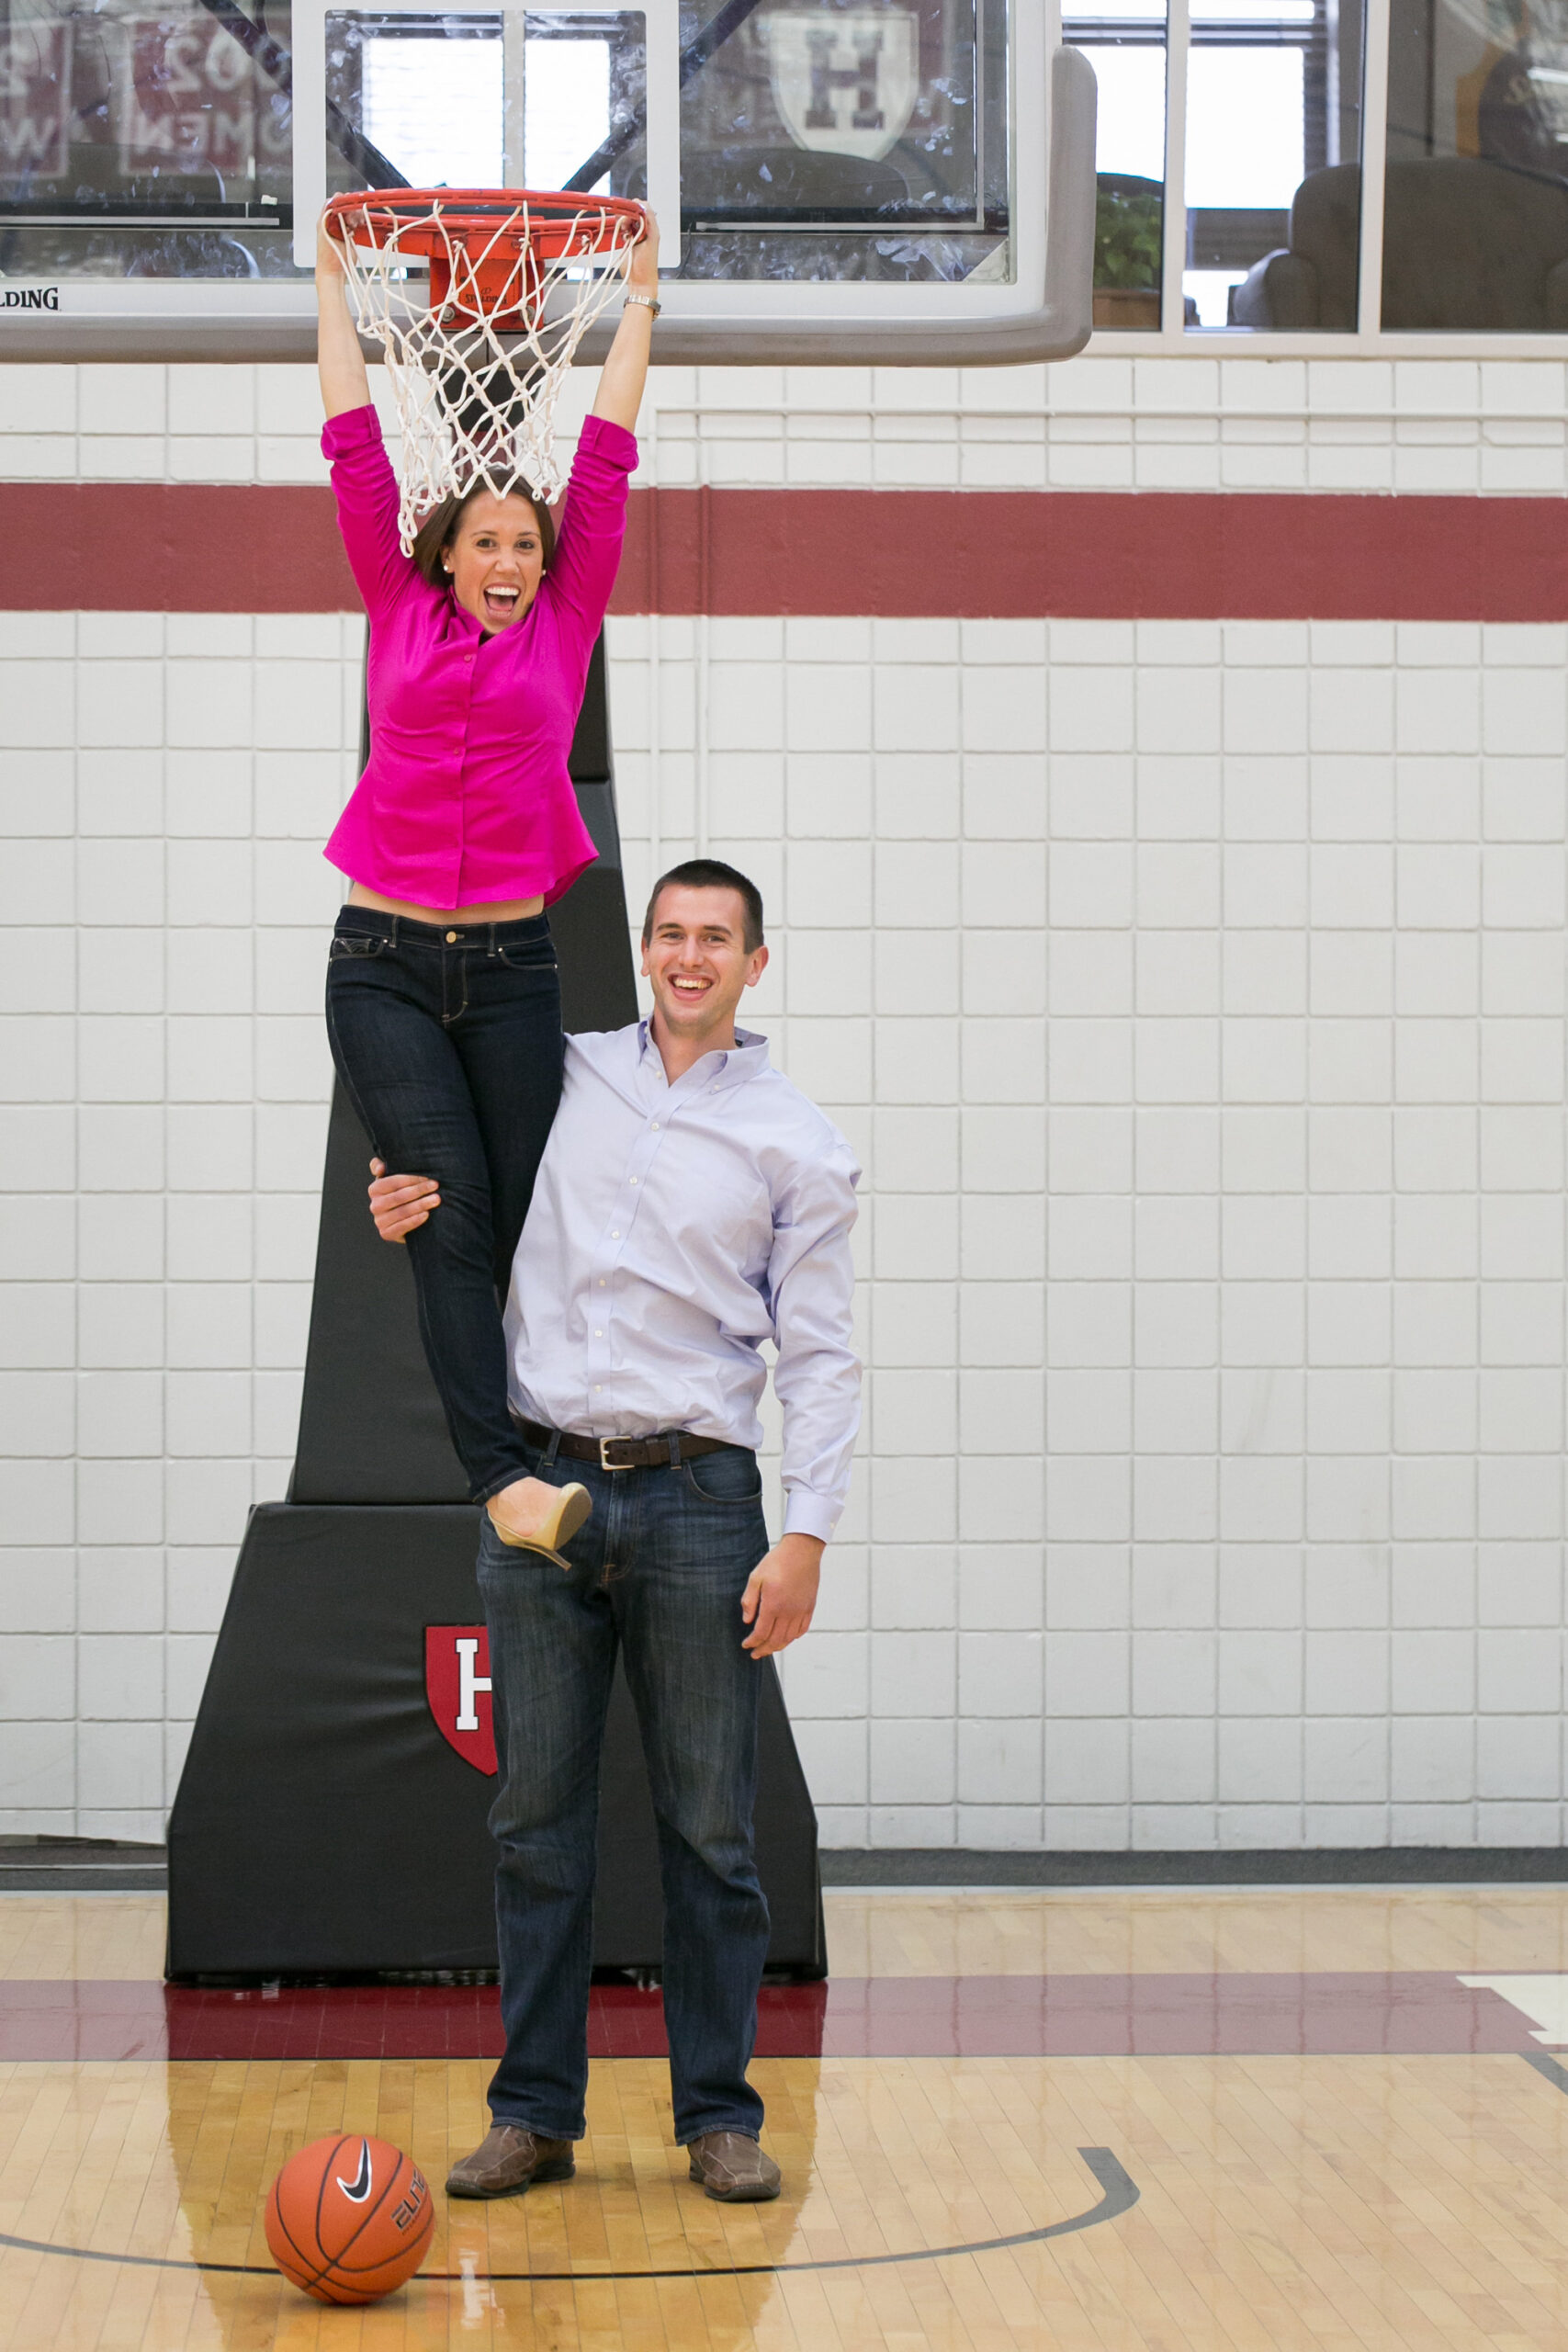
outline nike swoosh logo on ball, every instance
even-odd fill
[[[367,2141],[362,2140],[358,2176],[352,2185],[339,2177],[336,2183],[351,2201],[361,2202],[367,2198],[371,2185],[371,2162]]]

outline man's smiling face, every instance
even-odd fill
[[[667,1039],[704,1051],[733,1045],[735,1011],[745,988],[757,982],[769,959],[765,944],[748,950],[745,942],[746,908],[738,891],[726,888],[694,888],[671,884],[660,893],[640,967],[654,994],[656,1025]]]

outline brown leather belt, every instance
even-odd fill
[[[521,1418],[517,1424],[532,1444],[547,1449],[554,1440],[558,1456],[594,1463],[606,1472],[671,1466],[671,1446],[673,1439],[681,1461],[728,1448],[726,1442],[682,1432],[670,1432],[642,1437],[598,1439],[557,1430]]]

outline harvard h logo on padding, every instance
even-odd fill
[[[483,1624],[427,1626],[425,1630],[425,1684],[429,1707],[442,1736],[464,1760],[489,1776],[497,1774],[498,1763],[493,1736],[487,1629]]]

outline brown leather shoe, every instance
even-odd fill
[[[572,2177],[576,2169],[570,2141],[542,2138],[524,2127],[502,2123],[494,2125],[480,2146],[452,2167],[446,2183],[446,2193],[452,2197],[483,2199],[521,2193],[533,2185]]]
[[[708,2198],[728,2202],[768,2201],[779,2196],[782,2179],[779,2166],[751,2137],[736,2132],[717,2132],[698,2136],[689,2145],[691,2179],[701,2182]]]

